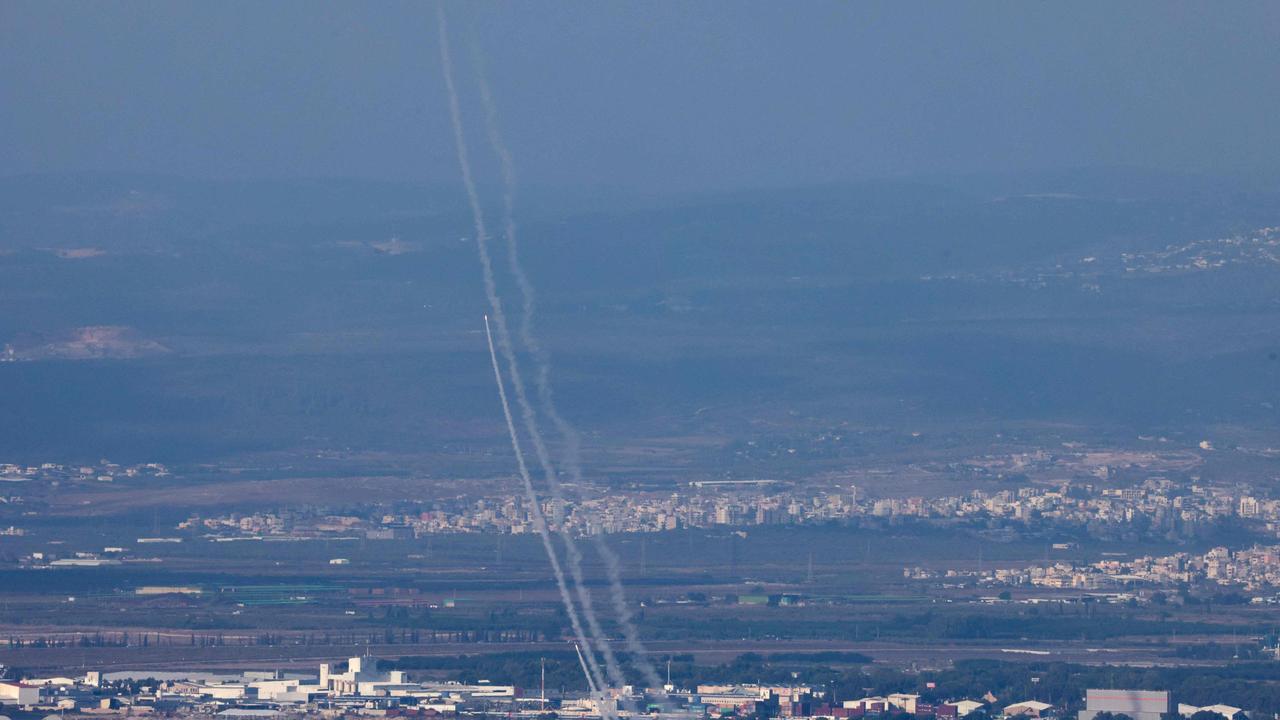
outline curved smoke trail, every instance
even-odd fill
[[[519,327],[520,340],[535,358],[535,385],[539,402],[564,441],[563,460],[574,483],[581,483],[583,476],[580,460],[580,436],[558,411],[554,401],[550,378],[550,363],[548,355],[533,334],[534,289],[519,260],[514,209],[515,172],[514,163],[498,128],[495,104],[487,81],[480,67],[477,50],[476,75],[486,119],[486,127],[491,147],[498,158],[503,180],[504,233],[507,244],[508,268],[515,280],[522,298],[522,312]],[[561,522],[560,527],[570,570],[588,626],[594,635],[612,680],[618,684],[626,684],[615,656],[598,621],[590,593],[583,578],[581,553],[569,530]],[[606,563],[613,602],[628,645],[651,687],[662,685],[639,643],[621,586],[617,558],[598,535],[593,535],[599,553]],[[552,499],[560,506],[564,503],[564,492],[548,458],[543,466]]]
[[[477,60],[476,80],[485,114],[488,140],[499,161],[503,182],[504,233],[507,247],[508,268],[514,278],[522,299],[519,338],[534,359],[535,370],[534,379],[538,398],[544,411],[563,440],[561,460],[572,481],[580,486],[583,481],[580,434],[559,412],[555,402],[550,378],[551,366],[549,354],[537,340],[534,331],[535,291],[519,259],[514,202],[516,179],[513,159],[502,137],[497,118],[497,111],[488,82]],[[648,657],[647,651],[641,642],[622,585],[619,559],[606,542],[602,533],[591,533],[593,543],[606,568],[612,604],[623,632],[626,645],[649,687],[662,687],[663,683]],[[568,554],[571,573],[579,584],[581,572],[580,556],[573,545]],[[558,477],[548,472],[548,486],[554,500],[563,501],[563,492]],[[592,610],[584,611],[591,629],[603,638]],[[606,643],[602,649],[608,659],[613,656]],[[589,593],[581,602],[590,609]]]
[[[484,321],[487,342],[504,417],[517,463],[517,467],[525,489],[527,498],[531,504],[535,527],[539,534],[557,577],[563,601],[569,600],[558,559],[550,540],[545,517],[538,502],[512,417],[496,353],[487,314]],[[590,690],[593,696],[599,697],[599,687],[577,644],[575,645]],[[602,701],[600,710],[604,711],[604,706]],[[598,666],[594,673],[598,675],[599,671]],[[572,607],[571,601],[567,606]],[[580,627],[578,632],[581,637]]]
[[[499,341],[512,376],[512,382],[518,401],[526,415],[531,414],[511,346],[501,302],[496,289],[483,214],[475,184],[462,126],[461,112],[453,76],[453,68],[448,39],[447,22],[442,5],[437,5],[437,12],[442,70],[446,87],[458,161],[477,236],[476,241],[482,267],[485,293],[499,331]],[[586,653],[587,664],[595,678],[588,677],[598,687],[603,686],[601,670],[593,654],[567,586],[562,568],[551,541],[543,513],[523,458],[514,424],[509,422],[509,429],[521,476],[534,518],[535,526],[541,537],[555,576],[557,585],[577,640],[589,649]],[[504,411],[511,417],[505,401],[505,389],[499,373],[499,390],[504,402]],[[535,450],[540,441],[538,437],[535,441]]]

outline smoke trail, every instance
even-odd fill
[[[585,662],[579,645],[575,642],[575,651],[585,675],[586,675],[590,691],[593,697],[600,697],[598,688],[592,680],[591,676],[587,671],[587,667]]]
[[[550,356],[537,340],[532,326],[536,302],[534,289],[519,259],[514,203],[516,177],[513,159],[502,137],[497,118],[497,110],[489,85],[479,62],[479,51],[473,46],[476,57],[476,80],[484,110],[489,143],[499,161],[503,182],[504,231],[509,269],[521,294],[522,302],[519,330],[520,340],[533,357],[535,365],[535,386],[542,408],[563,440],[561,459],[573,482],[580,486],[583,480],[580,434],[561,414],[555,404],[550,378]],[[622,586],[619,560],[600,533],[592,533],[593,543],[606,568],[612,604],[623,632],[626,645],[649,687],[662,687],[663,683],[648,657],[647,651],[641,642]],[[559,479],[551,473],[547,479],[553,499],[563,500]],[[580,574],[580,562],[571,551],[569,557],[570,570],[577,582]],[[598,632],[593,611],[586,611],[586,615],[592,630]]]
[[[487,81],[480,69],[479,54],[474,45],[477,82],[486,112],[486,122],[490,143],[499,159],[503,178],[504,233],[507,239],[508,266],[520,290],[523,301],[523,311],[519,330],[522,342],[536,357],[535,383],[540,401],[567,442],[573,445],[570,456],[576,459],[579,445],[578,435],[556,411],[549,381],[549,364],[546,355],[532,333],[533,288],[519,261],[516,243],[516,226],[514,220],[514,191],[515,183],[514,164],[497,128],[495,108]],[[577,595],[590,631],[603,658],[611,681],[618,685],[627,684],[597,617],[591,595],[585,583],[582,568],[582,556],[570,531],[561,521],[557,526],[566,549],[566,556]],[[526,430],[535,438],[535,451],[546,478],[552,499],[560,506],[564,501],[564,494],[532,415],[525,414]],[[575,474],[579,482],[582,474],[579,467]]]
[[[523,410],[528,405],[510,344],[500,298],[497,294],[492,265],[487,246],[488,237],[467,151],[448,40],[447,23],[442,4],[437,6],[437,12],[442,69],[448,96],[457,156],[477,236],[477,246],[482,266],[485,292],[499,330],[500,341],[506,338],[503,349],[512,375],[513,385]],[[486,315],[486,329],[513,447],[536,527],[541,537],[555,576],[556,582],[576,637],[580,643],[588,646],[587,663],[595,675],[594,681],[597,686],[603,685],[599,666],[591,652],[576,609],[567,588],[563,571],[547,530],[545,519],[521,452],[519,442],[506,400],[505,388],[497,368],[496,353],[492,352],[492,340]],[[540,439],[535,439],[536,447]]]
[[[534,523],[552,565],[562,600],[573,614],[573,606],[564,581],[564,576],[550,538],[545,517],[538,502],[512,417],[496,353],[487,314],[484,319],[487,342],[504,417],[516,459],[518,471],[525,489],[526,497],[531,504]],[[595,676],[599,675],[598,665],[590,670],[579,649],[578,654],[590,690],[594,696],[599,693],[599,686]],[[570,616],[580,641],[582,636],[581,628],[575,615]],[[576,651],[579,646],[575,643]]]
[[[442,31],[442,57],[445,61],[446,84],[450,92],[451,110],[459,152],[459,161],[463,166],[464,183],[477,225],[478,245],[485,277],[485,288],[493,309],[499,347],[507,364],[516,401],[536,458],[545,477],[557,507],[561,507],[564,500],[553,464],[539,428],[536,413],[528,399],[511,341],[509,329],[496,290],[483,222],[483,216],[475,189],[461,128],[461,116],[452,79],[452,64],[449,58],[443,11],[438,5]],[[625,677],[599,623],[582,571],[581,552],[561,517],[555,524],[564,545],[574,589],[591,637],[604,662],[605,671],[611,683],[617,686],[626,685]],[[504,178],[511,175],[512,162],[503,148]],[[518,280],[524,289],[532,289],[517,261]],[[513,229],[512,212],[507,212],[508,225]],[[509,192],[504,199],[509,208],[511,201]],[[583,639],[591,659],[590,645]],[[549,387],[543,377],[542,385]],[[487,84],[483,89],[487,95]]]

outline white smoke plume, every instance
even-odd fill
[[[599,693],[599,689],[593,681],[586,665],[580,646],[576,642],[574,648],[578,659],[586,677],[589,685],[589,689],[593,697],[599,697],[603,700],[602,696]]]
[[[575,483],[582,482],[579,433],[559,414],[554,402],[550,380],[550,364],[548,355],[538,342],[533,332],[534,289],[519,260],[516,224],[514,218],[514,194],[516,179],[512,157],[503,140],[496,120],[496,108],[488,83],[481,68],[477,49],[475,60],[477,84],[485,111],[486,127],[490,144],[499,161],[503,182],[503,204],[504,230],[507,246],[508,267],[521,294],[522,308],[519,335],[522,343],[535,359],[535,385],[540,405],[564,440],[563,459]],[[571,533],[560,524],[561,532],[570,571],[586,621],[601,653],[611,680],[618,685],[626,683],[595,613],[591,596],[583,578],[581,554]],[[551,496],[558,506],[563,506],[564,492],[548,456],[539,455]],[[630,649],[640,657],[642,663],[648,664],[642,646],[636,645],[634,627],[623,628]],[[619,619],[625,624],[630,624],[630,617],[620,585],[616,579],[611,588],[617,608],[617,598],[622,597],[623,614],[619,612]],[[611,558],[616,570],[616,556],[604,546],[606,565]],[[650,675],[657,681],[656,672],[646,673],[646,681]],[[535,428],[526,426],[529,433],[536,433]]]
[[[581,460],[581,444],[579,432],[561,414],[556,405],[550,379],[551,367],[549,355],[537,340],[534,330],[535,291],[520,261],[515,214],[516,175],[512,156],[503,139],[498,122],[496,104],[478,59],[480,53],[476,50],[476,81],[485,113],[486,127],[489,143],[499,161],[503,182],[503,202],[504,230],[509,270],[514,278],[522,299],[519,333],[521,342],[533,357],[535,386],[541,407],[563,440],[561,461],[572,482],[580,487],[584,478]],[[649,687],[662,687],[662,681],[649,659],[647,651],[641,642],[622,585],[619,559],[599,532],[591,535],[598,554],[605,564],[612,604],[634,664],[641,672]],[[563,493],[559,479],[552,473],[548,473],[548,488],[554,500],[563,501]],[[580,588],[580,557],[575,548],[568,552],[570,570]],[[588,609],[585,614],[592,631],[600,635],[593,611]],[[602,650],[607,660],[613,656],[606,644]],[[585,607],[589,607],[589,593],[587,599],[579,598]]]
[[[486,338],[504,417],[517,463],[518,471],[523,483],[527,498],[531,505],[534,523],[553,568],[562,600],[572,614],[573,606],[564,581],[564,576],[550,538],[545,517],[536,495],[512,417],[487,315],[484,319]],[[575,647],[587,681],[590,692],[594,696],[599,697],[599,685],[598,678],[600,671],[598,665],[593,669],[589,666],[576,642]],[[575,632],[581,641],[582,631],[575,616],[571,616],[575,627]]]
[[[527,421],[532,412],[529,406],[512,349],[500,298],[497,294],[482,207],[475,184],[463,128],[460,106],[454,80],[453,67],[448,38],[447,22],[442,5],[437,5],[440,50],[443,76],[446,87],[458,161],[475,228],[477,247],[481,262],[486,296],[499,331],[499,340],[512,377],[512,384]],[[492,338],[486,316],[486,330],[513,448],[534,519],[535,526],[541,537],[555,576],[560,595],[578,642],[587,647],[588,685],[603,686],[601,671],[588,642],[565,580],[564,574],[552,543],[538,497],[533,487],[506,399],[506,390],[497,367],[496,353],[492,352]],[[541,443],[540,437],[534,436],[535,449]],[[545,446],[540,453],[545,454]]]

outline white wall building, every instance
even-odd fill
[[[376,658],[366,657],[349,658],[348,669],[345,673],[333,673],[328,663],[320,665],[320,678],[319,685],[333,695],[388,695],[397,690],[412,690],[419,686],[407,684],[404,671],[382,672],[378,670]]]
[[[40,688],[34,685],[13,681],[0,681],[0,699],[7,704],[14,704],[22,706],[39,704],[40,700]]]

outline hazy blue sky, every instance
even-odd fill
[[[574,186],[592,184],[648,189],[769,185],[886,175],[1122,164],[1194,170],[1276,166],[1280,161],[1280,3],[992,3],[590,2],[449,4],[463,90],[471,90],[469,36],[481,46],[523,178],[530,184]],[[437,56],[434,7],[430,2],[6,2],[0,3],[0,161],[6,172],[116,170],[238,177],[344,176],[451,180],[455,176]]]

